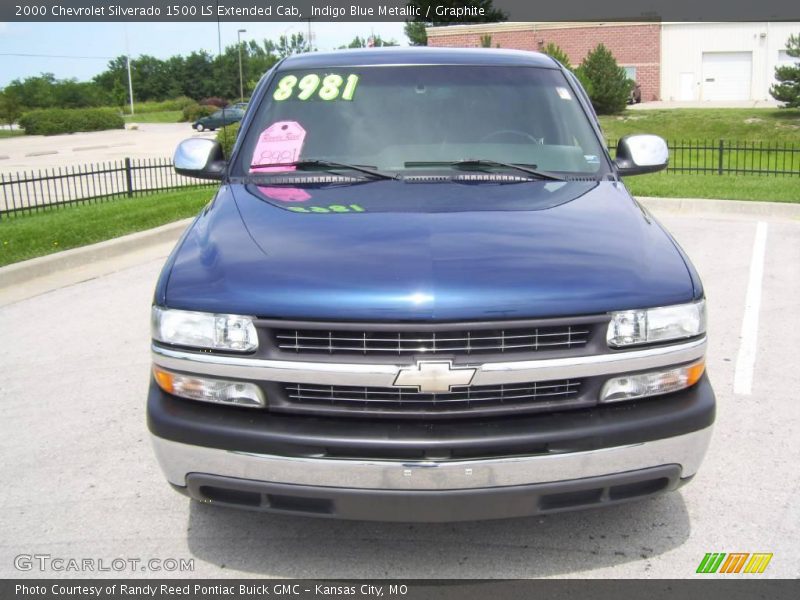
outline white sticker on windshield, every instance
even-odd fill
[[[557,87],[556,90],[561,99],[568,100],[572,100],[571,96],[569,92],[566,88],[562,87]]]

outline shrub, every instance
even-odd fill
[[[163,110],[183,110],[187,106],[195,104],[195,101],[191,98],[187,96],[179,96],[179,97],[163,102],[164,108]]]
[[[551,42],[550,42],[540,51],[559,62],[568,69],[572,69],[569,57],[559,46]]]
[[[124,120],[117,110],[106,108],[60,109],[52,108],[31,111],[23,114],[18,122],[28,135],[51,135],[63,133],[68,133],[94,131],[124,128]]]
[[[771,86],[770,93],[775,99],[784,103],[783,108],[800,108],[800,61],[795,60],[794,64],[776,67],[775,72],[775,78],[777,83]],[[786,51],[789,56],[795,59],[800,59],[800,35],[791,35],[788,40],[786,46]]]
[[[480,37],[479,46],[482,48],[492,48],[492,36],[487,34],[488,35],[481,35]],[[495,47],[500,48],[499,43]]]
[[[576,71],[576,74],[588,93],[596,112],[600,114],[612,114],[621,112],[625,109],[633,83],[627,76],[624,70],[617,63],[612,54],[603,44],[599,44],[596,48],[589,53]]]
[[[193,122],[200,118],[210,115],[218,109],[214,106],[206,106],[194,103],[188,105],[183,108],[183,121]]]
[[[200,100],[199,104],[205,106],[214,106],[218,108],[223,108],[228,105],[228,101],[220,97],[208,97]]]
[[[230,157],[231,153],[239,132],[240,124],[237,122],[219,129],[216,136],[216,139],[222,147],[224,155],[226,159]]]
[[[173,99],[161,101],[154,101],[136,102],[134,106],[135,110],[135,114],[144,114],[158,112],[175,111],[179,111],[192,104],[196,104],[194,100],[186,96],[181,96]],[[123,107],[125,114],[129,114],[130,109],[130,105],[126,103]]]

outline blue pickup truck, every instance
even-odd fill
[[[450,521],[511,517],[614,504],[674,490],[695,476],[708,445],[715,414],[715,398],[705,370],[706,332],[704,291],[697,273],[677,242],[627,190],[621,178],[665,168],[669,156],[665,142],[653,135],[623,137],[612,160],[587,94],[572,73],[545,55],[516,51],[403,48],[303,54],[281,60],[258,84],[229,157],[212,139],[188,139],[175,150],[175,170],[186,176],[221,181],[215,196],[186,231],[163,267],[152,305],[152,375],[147,408],[148,424],[158,461],[172,487],[203,503],[293,514],[367,520]]]

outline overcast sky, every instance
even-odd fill
[[[217,22],[181,23],[173,22],[139,23],[26,23],[0,23],[0,88],[15,79],[52,71],[57,78],[72,78],[87,80],[104,70],[109,59],[126,53],[126,35],[132,58],[145,53],[161,58],[203,49],[212,54],[217,54]],[[357,35],[364,37],[373,33],[387,39],[393,39],[402,45],[407,45],[402,23],[388,23],[312,22],[312,31],[315,37],[315,46],[324,51],[349,43]],[[237,29],[246,29],[247,33],[242,34],[242,40],[269,38],[275,40],[282,34],[307,33],[308,26],[306,22],[262,23],[249,22],[245,23],[225,22],[221,24],[222,47],[236,43]],[[40,54],[87,58],[67,58],[12,56],[8,54]]]

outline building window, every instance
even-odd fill
[[[634,66],[622,66],[623,70],[625,71],[626,75],[629,80],[636,81],[636,67]]]

